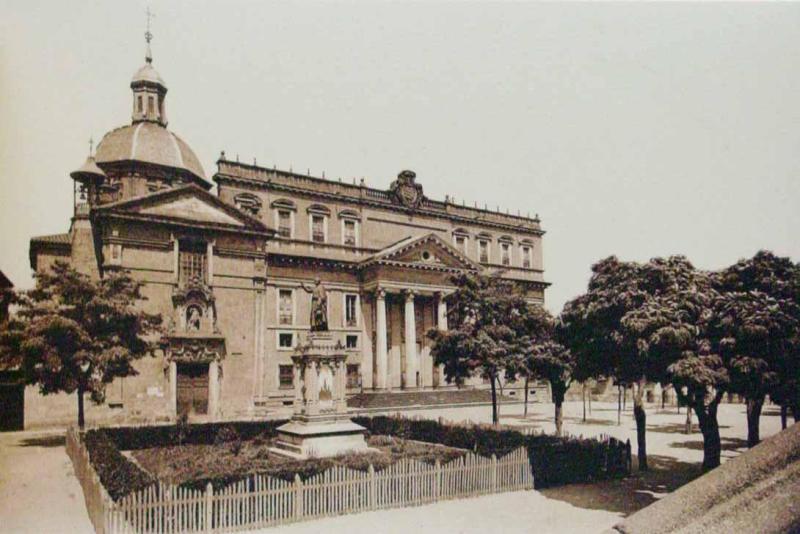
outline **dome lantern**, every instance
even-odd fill
[[[151,15],[148,10],[148,27],[145,33],[146,47],[145,64],[136,71],[131,82],[130,86],[133,91],[133,103],[132,122],[155,122],[163,126],[167,125],[166,115],[164,102],[167,91],[166,85],[152,64],[152,54],[150,44],[153,36],[150,31],[149,24]]]

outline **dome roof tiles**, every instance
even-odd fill
[[[115,129],[107,133],[97,147],[95,158],[98,164],[120,161],[139,161],[184,170],[205,181],[205,175],[202,167],[196,155],[184,141],[161,125],[155,122],[142,121]]]

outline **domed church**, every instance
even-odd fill
[[[433,390],[451,387],[431,358],[427,330],[447,327],[446,295],[453,290],[452,276],[464,272],[499,273],[521,285],[532,302],[543,302],[547,284],[543,278],[540,220],[426,197],[413,171],[403,171],[384,189],[369,188],[364,182],[350,184],[314,176],[231,161],[222,152],[213,179],[216,195],[196,154],[184,140],[168,129],[165,82],[154,67],[148,30],[145,63],[131,78],[131,122],[107,132],[85,162],[69,175],[74,182],[74,213],[67,233],[31,238],[29,260],[34,271],[45,270],[60,260],[95,278],[121,268],[142,282],[147,312],[160,313],[166,325],[162,351],[136,362],[137,375],[116,380],[107,387],[105,404],[87,403],[86,420],[91,424],[173,421],[183,415],[194,421],[256,418],[287,413],[294,401],[292,352],[310,333],[311,288],[317,278],[326,290],[328,330],[347,352],[345,382],[348,393]],[[24,428],[74,422],[77,408],[72,395],[40,395],[36,387],[25,388]]]

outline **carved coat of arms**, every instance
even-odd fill
[[[421,185],[415,182],[416,175],[413,171],[407,170],[403,170],[398,176],[391,186],[391,192],[401,204],[411,209],[416,209],[421,203],[423,199],[423,190]]]

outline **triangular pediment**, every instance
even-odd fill
[[[438,235],[432,233],[424,236],[414,238],[410,237],[400,241],[380,251],[366,260],[365,263],[377,262],[390,262],[396,265],[408,264],[410,266],[427,266],[433,268],[437,267],[449,269],[476,270],[480,268]]]
[[[234,229],[238,228],[244,231],[271,232],[261,221],[222,201],[217,197],[194,185],[155,192],[147,195],[105,205],[98,208],[98,212],[162,221],[173,221],[187,224]]]
[[[190,220],[238,226],[244,226],[243,222],[232,216],[206,200],[194,197],[184,197],[150,206],[137,210],[139,213],[153,215],[168,217],[175,217]]]

